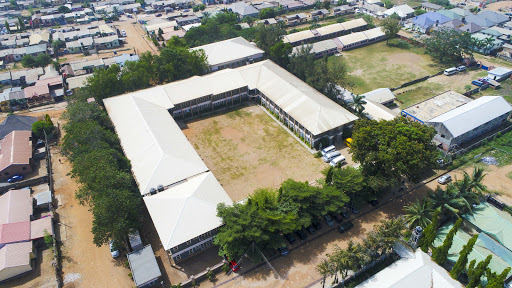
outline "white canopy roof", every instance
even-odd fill
[[[403,258],[392,264],[356,287],[359,288],[408,288],[412,287],[419,288],[462,288],[463,286],[457,281],[451,278],[448,272],[431,260],[429,256],[418,249],[415,254],[415,258]]]
[[[256,45],[252,44],[243,38],[240,37],[230,39],[205,45],[196,47],[190,50],[197,50],[201,49],[205,51],[209,65],[218,65],[253,56],[255,57],[257,56],[261,57],[263,55],[264,51],[257,47]]]
[[[210,171],[188,179],[175,185],[164,191],[148,197],[143,198],[163,245],[166,250],[176,246],[218,227],[222,224],[221,219],[217,217],[216,205],[222,202],[230,206],[233,202]]]
[[[127,157],[131,162],[133,174],[139,186],[139,190],[143,195],[149,192],[151,188],[155,188],[159,185],[167,186],[200,173],[207,171],[208,169],[167,110],[173,107],[168,98],[160,97],[165,95],[163,87],[157,87],[126,95],[110,98],[104,100],[106,108],[114,124],[122,146]],[[163,107],[154,103],[156,102],[163,105]],[[151,102],[146,100],[151,97]]]

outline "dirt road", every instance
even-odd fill
[[[60,205],[57,210],[59,216],[61,231],[61,235],[63,243],[62,248],[62,271],[64,283],[64,287],[132,287],[135,285],[128,275],[130,272],[129,268],[124,267],[124,262],[127,257],[112,258],[108,246],[96,247],[93,243],[93,236],[91,232],[92,222],[92,215],[87,207],[79,205],[78,201],[75,199],[74,194],[78,187],[77,183],[67,175],[72,167],[68,160],[60,154],[60,149],[57,147],[52,150],[53,165],[55,184],[55,195],[60,198]]]

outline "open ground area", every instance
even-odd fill
[[[409,81],[439,72],[442,68],[434,66],[429,56],[424,54],[424,49],[410,45],[403,48],[399,48],[395,46],[388,46],[385,41],[344,52],[343,57],[347,64],[354,87],[352,92],[360,94],[379,88],[390,88],[398,86]],[[329,61],[336,61],[339,56],[332,56]],[[395,41],[391,43],[399,43]]]
[[[254,105],[237,109],[227,112],[223,111],[218,114],[187,122],[186,127],[183,131],[189,140],[233,200],[238,201],[244,199],[256,189],[269,187],[276,188],[286,179],[292,178],[298,181],[313,181],[320,178],[322,170],[329,166],[320,159],[312,157],[313,155],[259,107]]]

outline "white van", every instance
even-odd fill
[[[327,163],[334,159],[335,158],[341,155],[342,154],[338,151],[334,151],[329,153],[328,153],[323,156],[322,159],[323,161]]]
[[[342,155],[339,156],[330,161],[329,165],[333,167],[335,167],[339,164],[338,163],[345,161],[345,157]]]
[[[334,145],[330,145],[332,146],[329,146],[321,150],[322,157],[323,156],[325,156],[325,154],[332,152],[336,150],[336,147]]]
[[[453,67],[451,68],[447,68],[449,69],[444,70],[444,75],[448,75],[446,76],[452,75],[456,73],[457,73],[457,68]]]

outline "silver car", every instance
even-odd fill
[[[451,175],[447,174],[446,174],[442,176],[438,179],[438,183],[441,184],[445,184],[449,182],[450,180],[451,182]]]
[[[112,239],[109,243],[110,253],[111,251],[111,256],[114,258],[118,257],[120,255],[119,251],[115,248],[113,240]]]

